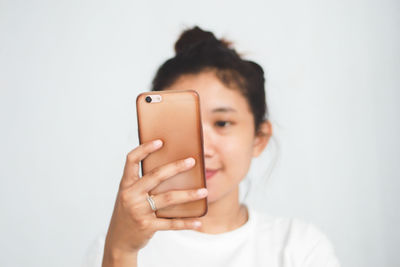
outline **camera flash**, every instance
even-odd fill
[[[162,98],[161,95],[152,95],[152,102],[157,103],[157,102],[161,102]]]

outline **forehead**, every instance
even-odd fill
[[[191,89],[197,91],[200,97],[201,108],[208,112],[222,107],[232,108],[239,112],[249,113],[250,111],[245,97],[240,93],[238,89],[233,89],[229,88],[220,81],[214,72],[210,71],[202,72],[198,74],[185,74],[178,78],[170,87],[166,88],[172,90],[184,90]]]

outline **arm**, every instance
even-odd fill
[[[106,246],[104,252],[102,267],[123,267],[127,266],[132,267],[137,267],[137,258],[138,252],[127,253],[123,253],[115,251],[113,251]]]

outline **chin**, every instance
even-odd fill
[[[216,197],[209,193],[207,197],[207,202],[209,206],[211,204],[218,200]]]
[[[214,203],[222,198],[224,196],[222,196],[220,191],[214,191],[212,187],[208,187],[209,192],[207,198],[207,202],[209,205]]]

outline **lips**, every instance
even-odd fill
[[[207,180],[213,177],[218,171],[219,170],[216,170],[206,169],[206,178]]]

